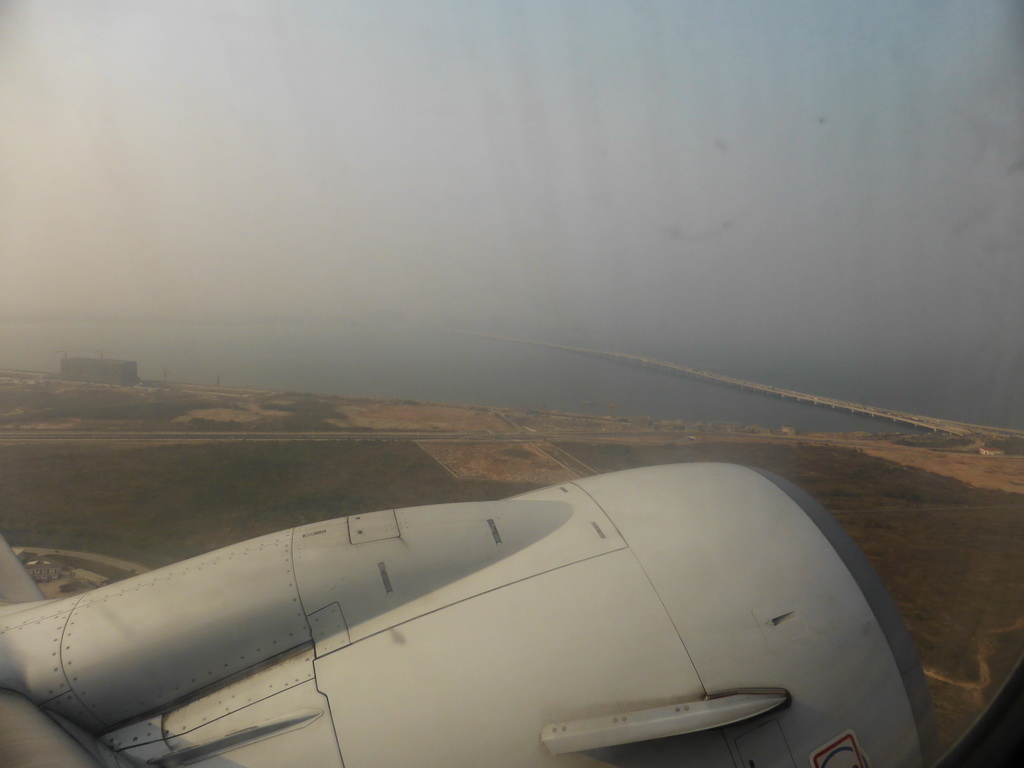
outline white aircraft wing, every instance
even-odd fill
[[[919,766],[933,739],[930,705],[917,657],[893,605],[863,557],[823,508],[778,477],[733,465],[691,464],[625,471],[563,484],[503,501],[388,510],[308,525],[246,542],[71,598],[6,606],[0,616],[0,723],[7,709],[41,721],[32,740],[40,754],[59,745],[79,750],[85,765],[134,766],[493,766],[498,768],[695,765],[730,768],[866,766],[871,757],[892,766]],[[33,765],[9,760],[11,733],[0,727],[0,752],[6,765]]]
[[[44,597],[38,586],[29,575],[6,541],[0,535],[0,605],[7,603],[17,603],[43,600]]]

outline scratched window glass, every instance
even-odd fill
[[[23,732],[40,762],[273,766],[295,759],[319,765],[548,765],[929,765],[956,743],[997,694],[1024,648],[1024,8],[1019,2],[685,3],[304,0],[38,3],[14,0],[0,6],[0,528],[0,734],[0,763]]]

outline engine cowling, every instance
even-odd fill
[[[124,760],[171,765],[230,759],[233,765],[271,765],[301,753],[304,762],[353,766],[422,764],[515,766],[670,765],[687,758],[709,766],[838,765],[835,756],[864,765],[872,754],[896,766],[918,766],[934,732],[924,679],[903,624],[871,567],[826,511],[789,483],[766,473],[731,465],[687,464],[610,473],[536,491],[505,501],[386,510],[302,527],[243,543],[71,599],[23,606],[5,617],[2,687],[14,689],[97,737]]]

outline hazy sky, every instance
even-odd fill
[[[738,339],[849,346],[858,350],[981,345],[1018,357],[1024,342],[1024,15],[1021,2],[917,2],[890,0],[778,2],[511,2],[386,2],[225,0],[8,2],[0,10],[0,316],[192,317],[273,315],[339,317],[386,307],[460,316],[530,317],[544,322]]]

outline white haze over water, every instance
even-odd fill
[[[60,355],[103,355],[137,360],[142,379],[280,390],[634,416],[707,423],[729,423],[777,428],[785,424],[809,431],[907,431],[906,427],[635,368],[561,351],[437,329],[348,323],[194,324],[26,321],[18,323],[0,322],[0,367],[56,372]],[[902,379],[872,380],[869,375],[839,376],[831,370],[785,369],[785,362],[748,356],[731,361],[718,350],[688,349],[683,357],[619,337],[620,346],[685,362],[699,360],[710,369],[744,372],[755,380],[900,409],[924,405],[922,413],[1001,426],[1019,426],[990,401],[927,402]],[[576,344],[593,347],[597,339],[575,338]]]
[[[910,0],[759,2],[388,2],[215,0],[14,2],[0,4],[0,317],[10,323],[66,321],[100,338],[76,337],[77,354],[186,359],[196,327],[232,328],[205,372],[245,351],[239,371],[290,370],[290,360],[318,361],[326,329],[390,311],[424,327],[441,323],[640,352],[828,394],[928,413],[1019,426],[1024,422],[1024,53],[1024,10],[1017,0],[924,3]],[[408,361],[377,361],[383,395],[390,375],[416,376]],[[54,367],[57,345],[20,325]],[[131,340],[151,329],[150,351],[116,341],[119,324]],[[0,365],[21,365],[11,341]]]
[[[720,386],[664,375],[561,351],[459,333],[405,327],[361,326],[260,325],[258,338],[248,329],[234,325],[165,326],[161,324],[37,323],[0,323],[0,346],[24,367],[53,371],[59,354],[42,352],[41,337],[60,341],[62,351],[100,338],[138,362],[140,375],[158,385],[161,380],[310,392],[629,416],[641,416],[694,423],[728,423],[778,428],[784,424],[810,431],[907,431],[889,423],[775,399]]]

